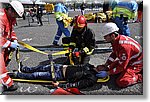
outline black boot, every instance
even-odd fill
[[[19,87],[15,84],[11,86],[7,88],[8,87],[4,86],[4,91],[16,91],[18,88]]]
[[[60,45],[54,42],[53,43],[54,46],[58,46]]]

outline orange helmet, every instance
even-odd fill
[[[86,18],[84,16],[80,15],[78,16],[76,16],[74,20],[74,24],[73,27],[76,28],[82,28],[86,26],[87,26]]]

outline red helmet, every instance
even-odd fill
[[[76,16],[74,20],[74,28],[82,28],[86,26],[87,26],[86,18],[84,16],[80,15],[78,16]]]

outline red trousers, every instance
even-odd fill
[[[0,54],[0,84],[2,84],[6,86],[6,87],[10,87],[13,83],[13,81],[9,76],[7,73],[8,72],[6,68],[6,64],[4,60],[5,59],[4,56],[4,52],[1,48],[0,51],[1,49]]]
[[[138,65],[140,66],[134,66],[136,67],[130,66],[124,71],[123,71],[117,79],[116,81],[118,86],[121,87],[127,87],[127,86],[135,84],[139,82],[142,82],[142,76],[141,71],[142,69],[142,65]]]

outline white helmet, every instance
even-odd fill
[[[105,35],[112,33],[116,31],[119,31],[119,29],[115,23],[108,23],[104,25],[102,30],[102,34]]]
[[[24,8],[21,2],[17,1],[12,1],[10,4],[14,9],[20,17],[22,17],[24,12]]]

